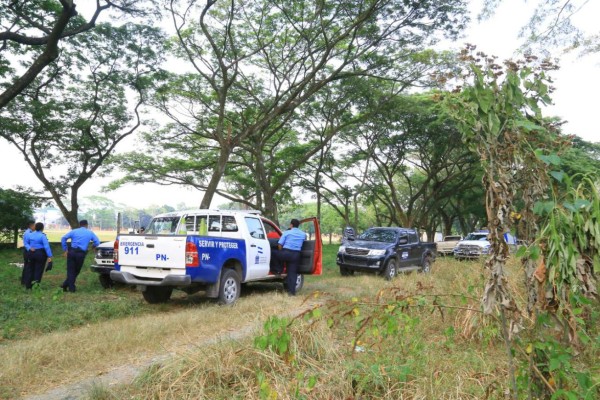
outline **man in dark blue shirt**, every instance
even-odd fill
[[[29,234],[35,230],[35,223],[33,220],[29,220],[27,224],[27,228],[24,233],[23,237],[23,241],[24,245],[23,248],[24,264],[21,277],[21,283],[24,287],[26,283],[25,279],[29,274],[29,267],[30,269],[29,260],[29,256],[28,251],[25,246],[25,242],[27,239]]]
[[[64,291],[76,292],[75,281],[81,270],[85,259],[90,241],[92,241],[95,249],[100,243],[100,241],[96,235],[90,230],[88,230],[88,224],[87,220],[80,220],[80,228],[74,229],[64,235],[61,239],[61,244],[67,258],[67,275],[66,279],[61,286]],[[67,251],[67,239],[71,239],[70,249],[69,247]]]
[[[283,270],[283,263],[286,262],[286,270],[287,274],[286,281],[288,293],[292,296],[296,294],[296,287],[298,274],[297,273],[301,258],[301,249],[303,244],[306,239],[306,233],[299,229],[299,221],[296,219],[292,219],[290,223],[290,229],[284,232],[278,242],[279,251],[275,256],[278,262],[278,269],[275,273],[280,274]]]

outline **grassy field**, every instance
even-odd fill
[[[61,239],[69,230],[65,229],[66,230],[45,230],[44,232],[48,238],[51,243],[60,243]],[[114,241],[117,235],[116,231],[106,231],[94,230],[94,233],[97,235],[101,242],[108,241]],[[23,247],[22,239],[23,238],[19,238],[18,247]]]
[[[431,274],[409,274],[388,282],[377,276],[363,274],[341,278],[335,264],[336,245],[324,249],[324,274],[319,277],[307,277],[302,296],[291,298],[284,295],[280,284],[252,284],[244,288],[242,299],[232,307],[220,307],[199,295],[189,296],[177,291],[169,303],[158,306],[147,305],[138,292],[126,287],[103,291],[95,275],[85,268],[78,281],[78,293],[71,294],[56,290],[64,277],[64,258],[57,257],[53,271],[46,275],[40,287],[28,293],[17,284],[20,270],[9,263],[20,262],[19,251],[0,251],[0,280],[2,338],[0,342],[0,398],[16,398],[103,374],[123,364],[139,365],[159,354],[172,353],[174,357],[151,367],[132,384],[123,386],[95,386],[86,396],[93,399],[176,399],[183,398],[206,399],[456,399],[503,398],[508,385],[505,349],[500,340],[497,320],[479,313],[479,302],[484,282],[482,262],[458,262],[452,259],[438,259]],[[600,373],[595,361],[600,354],[597,350],[580,355],[575,362],[597,377]],[[520,293],[521,274],[515,264],[509,266],[515,293]],[[215,343],[209,339],[232,332],[242,332],[235,341],[220,340]],[[304,315],[295,319],[289,313],[303,311]]]

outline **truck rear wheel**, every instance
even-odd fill
[[[234,303],[239,298],[241,290],[241,284],[240,279],[238,274],[235,270],[231,269],[227,269],[223,271],[220,283],[218,300],[219,304],[226,305],[230,305]]]
[[[392,259],[393,260],[389,260],[383,272],[383,276],[385,280],[391,280],[396,276],[398,272],[396,264],[396,261]]]
[[[431,256],[428,256],[424,257],[421,270],[422,273],[430,273],[431,271],[432,260]]]
[[[152,304],[165,303],[170,299],[173,289],[172,287],[152,286],[147,286],[145,291],[142,292],[144,298],[148,303]]]

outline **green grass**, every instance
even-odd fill
[[[168,304],[163,307],[151,307],[144,302],[140,293],[126,287],[107,291],[102,288],[98,280],[98,275],[89,270],[89,265],[94,261],[91,251],[86,258],[85,265],[77,280],[77,293],[64,293],[60,287],[66,276],[66,258],[62,256],[61,246],[53,246],[54,266],[52,270],[44,274],[41,284],[28,291],[20,285],[21,269],[12,263],[22,263],[22,250],[5,250],[0,252],[0,345],[3,341],[24,339],[56,331],[66,331],[74,327],[105,320],[126,317],[170,308]]]
[[[60,287],[66,276],[66,260],[59,245],[53,245],[54,267],[50,272],[45,272],[41,284],[30,291],[25,290],[20,284],[21,269],[11,264],[22,263],[22,250],[0,250],[0,344],[4,341],[24,339],[56,331],[66,331],[77,326],[147,313],[163,312],[188,306],[193,306],[194,302],[172,302],[158,306],[149,305],[143,299],[141,294],[130,287],[119,286],[113,290],[106,290],[101,287],[97,274],[90,271],[89,266],[93,261],[93,253],[88,253],[84,267],[77,280],[77,293],[64,293]],[[331,278],[338,275],[335,259],[338,245],[324,246],[324,269],[322,277],[308,277],[306,286],[308,289],[324,277]],[[184,296],[181,292],[175,292],[173,297]]]

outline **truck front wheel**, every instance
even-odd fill
[[[383,276],[385,280],[391,280],[396,276],[398,271],[397,268],[396,262],[394,259],[390,259],[392,260],[389,260],[383,272]]]
[[[232,304],[239,298],[241,290],[241,284],[239,276],[235,270],[231,269],[227,269],[223,271],[220,282],[218,302],[223,305],[228,305]]]
[[[108,274],[99,274],[99,281],[101,285],[104,289],[109,289],[113,287],[114,283]]]
[[[148,303],[152,304],[165,303],[170,299],[173,289],[172,287],[152,286],[147,286],[145,291],[142,292],[144,298]]]
[[[351,270],[346,267],[342,266],[339,266],[340,274],[342,276],[349,276],[354,274],[354,270]]]

